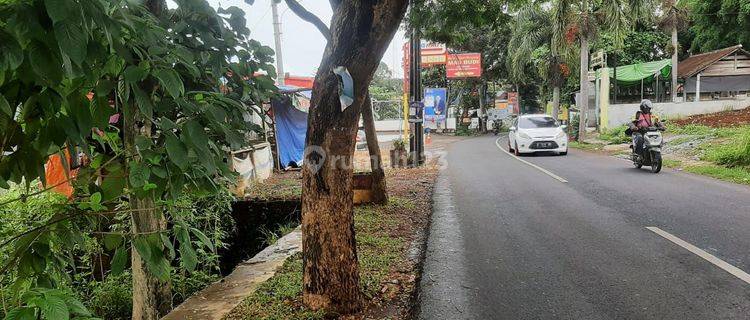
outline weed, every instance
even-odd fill
[[[699,166],[692,166],[685,168],[686,171],[697,174],[704,175],[726,181],[737,183],[750,185],[750,171],[743,168],[730,168],[714,165],[701,165]]]
[[[599,135],[599,139],[607,142],[610,144],[620,144],[627,143],[632,139],[624,133],[626,132],[627,126],[623,125],[610,129],[601,130],[603,132]]]

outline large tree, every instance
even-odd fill
[[[354,1],[332,0],[333,17],[329,27],[293,0],[286,0],[287,5],[300,17],[312,23],[329,39],[314,82],[306,141],[306,149],[303,168],[302,224],[303,242],[303,300],[312,309],[324,309],[334,313],[352,313],[362,308],[353,218],[352,161],[357,124],[363,106],[368,98],[368,87],[378,66],[406,11],[408,2],[404,0],[362,0]],[[340,77],[333,72],[336,68],[347,70],[353,81],[353,103],[343,106],[339,88]]]
[[[552,11],[556,18],[553,21],[556,35],[561,35],[564,29],[567,43],[571,45],[577,42],[580,50],[580,100],[577,104],[580,111],[580,115],[578,139],[583,140],[585,136],[586,122],[586,115],[588,111],[589,84],[588,80],[590,43],[600,31],[605,31],[611,34],[618,47],[623,43],[626,33],[633,28],[635,22],[652,17],[654,5],[653,0],[554,0],[551,4]]]
[[[750,5],[747,1],[737,0],[714,0],[710,1],[688,0],[682,0],[689,2],[690,15],[692,19],[690,30],[694,37],[692,40],[692,45],[690,49],[693,54],[701,53],[741,44],[745,47],[750,47]]]

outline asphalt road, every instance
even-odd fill
[[[750,284],[695,253],[646,228],[656,227],[738,269],[750,272],[750,188],[665,169],[658,174],[636,169],[627,161],[571,149],[569,156],[537,156],[521,158],[567,181],[563,182],[499,150],[493,135],[456,142],[448,147],[447,166],[441,173],[434,198],[434,211],[420,287],[419,319],[750,319]],[[502,137],[500,143],[504,148],[507,143]]]

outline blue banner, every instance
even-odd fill
[[[426,88],[424,96],[424,121],[427,122],[441,123],[445,121],[447,108],[447,88]]]

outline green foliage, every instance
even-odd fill
[[[2,235],[2,281],[13,286],[15,312],[34,312],[43,318],[60,319],[81,315],[74,301],[56,299],[81,276],[74,272],[89,258],[77,258],[81,252],[112,255],[115,274],[126,268],[129,250],[136,249],[144,258],[149,272],[165,280],[177,269],[193,271],[203,259],[215,258],[216,236],[205,233],[194,206],[176,206],[186,189],[198,193],[215,193],[233,181],[227,151],[244,146],[244,133],[257,128],[242,119],[274,93],[272,50],[249,38],[242,10],[232,7],[215,11],[204,0],[178,1],[175,8],[154,15],[135,2],[104,2],[93,0],[33,0],[0,3],[0,180],[0,187],[26,182],[26,190],[13,203],[42,196],[32,194],[31,181],[44,179],[44,165],[50,155],[78,149],[90,162],[80,168],[74,182],[75,196],[46,214],[29,214],[30,221]],[[134,235],[130,232],[128,205],[135,198],[153,200],[157,206],[154,214],[166,214],[173,229],[161,234]],[[96,234],[120,235],[107,237],[100,244]],[[110,123],[111,115],[121,114],[119,122]],[[221,222],[209,219],[216,231]],[[190,215],[177,208],[193,208]]]
[[[736,167],[734,168],[729,168],[716,165],[701,165],[699,166],[689,166],[685,168],[685,171],[697,174],[705,175],[719,179],[736,183],[750,185],[750,169]]]
[[[592,51],[603,50],[609,54],[609,66],[614,66],[614,53],[616,56],[618,66],[647,62],[656,61],[672,57],[666,48],[670,45],[670,35],[662,31],[654,30],[632,30],[625,33],[622,47],[618,49],[615,38],[612,34],[606,33],[602,34],[592,45]]]
[[[688,4],[692,18],[690,32],[692,39],[691,51],[695,54],[719,49],[740,44],[742,44],[745,48],[750,47],[750,5],[747,1],[735,0],[722,0],[708,1],[690,0]]]
[[[93,282],[89,284],[90,289],[90,298],[86,304],[94,314],[104,319],[119,320],[126,320],[131,318],[132,306],[132,277],[129,272],[116,276],[108,276],[104,281],[98,282]]]
[[[623,125],[617,127],[606,130],[602,130],[602,132],[599,136],[599,139],[607,142],[610,144],[618,144],[629,143],[632,139],[624,133],[628,126]]]
[[[736,167],[750,167],[750,132],[746,132],[741,135],[735,137],[727,144],[710,144],[705,152],[705,159],[720,165],[726,166],[731,168]]]

